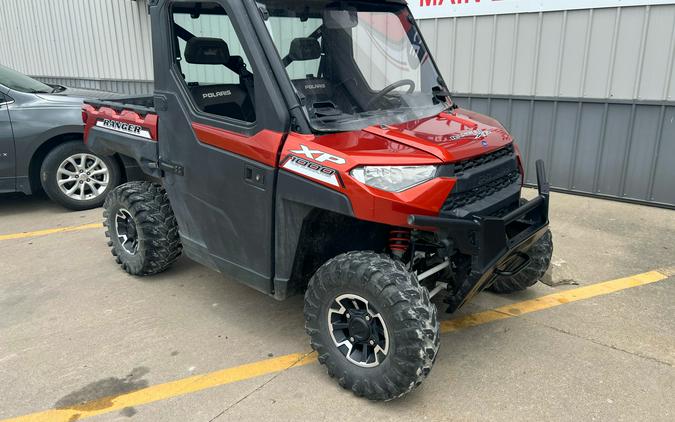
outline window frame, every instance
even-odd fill
[[[7,106],[15,102],[15,100],[13,98],[6,94],[2,92],[0,92],[0,107]],[[1,84],[0,87],[2,87]]]
[[[180,57],[180,63],[184,62],[184,58],[177,40],[181,39],[176,32],[176,24],[174,18],[174,7],[186,2],[177,0],[170,3],[168,9],[169,43],[171,51],[170,57],[170,72],[177,81],[181,93],[181,97],[185,98],[191,114],[198,119],[210,124],[226,125],[230,131],[251,135],[256,132],[256,128],[261,124],[255,92],[252,100],[256,119],[252,122],[238,119],[228,116],[209,113],[200,108],[194,98],[184,77],[176,57]],[[216,0],[193,1],[189,3],[208,3],[218,5],[225,13],[247,59],[251,67],[250,71],[253,75],[253,85],[255,90],[259,80],[259,74],[254,71],[256,67],[245,38],[235,19],[231,18],[233,11],[228,3]]]

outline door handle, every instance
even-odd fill
[[[253,166],[245,165],[245,171],[244,180],[248,183],[260,188],[265,188],[265,176],[262,170]]]

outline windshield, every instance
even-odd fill
[[[50,93],[54,91],[54,89],[47,85],[20,73],[6,67],[0,66],[0,83],[10,89],[27,93]]]
[[[327,131],[356,130],[375,124],[393,124],[431,116],[449,107],[444,98],[438,95],[445,90],[439,74],[405,5],[381,2],[313,0],[300,2],[289,0],[262,0],[258,2],[266,11],[266,24],[289,76],[314,129]]]

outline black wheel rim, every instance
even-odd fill
[[[115,220],[115,229],[118,240],[124,251],[131,255],[135,255],[138,251],[138,234],[135,222],[129,211],[125,209],[121,209],[116,213]]]
[[[350,362],[361,367],[372,367],[377,366],[386,358],[389,348],[389,335],[384,320],[378,311],[363,297],[353,294],[343,294],[334,299],[328,311],[328,325],[330,333],[336,347]]]

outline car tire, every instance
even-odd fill
[[[502,276],[497,276],[488,289],[496,293],[512,293],[524,290],[536,284],[544,275],[550,266],[553,250],[553,244],[552,235],[549,229],[526,253],[530,257],[530,261],[525,268],[516,274],[510,277]]]
[[[317,352],[319,362],[326,366],[329,375],[336,378],[341,386],[359,396],[374,400],[390,400],[403,396],[417,387],[428,375],[436,358],[440,342],[436,307],[430,301],[428,292],[402,264],[385,255],[358,251],[340,255],[330,260],[320,267],[310,281],[305,297],[304,314],[312,348]]]
[[[98,156],[90,151],[82,142],[77,140],[63,143],[57,146],[46,155],[41,167],[40,178],[43,189],[50,199],[71,210],[83,210],[100,207],[103,203],[108,193],[120,183],[121,177],[121,171],[117,162],[111,157]]]
[[[116,262],[129,274],[140,276],[154,275],[167,269],[180,255],[182,250],[177,223],[165,190],[161,185],[147,181],[136,181],[123,184],[112,191],[106,199],[103,212],[105,232],[112,255],[116,257]]]

